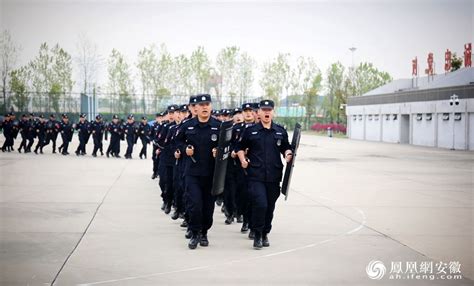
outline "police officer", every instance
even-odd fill
[[[86,145],[87,141],[90,131],[90,125],[86,119],[86,114],[81,114],[79,120],[79,121],[75,126],[75,130],[79,131],[78,132],[79,141],[79,145],[76,150],[75,152],[77,156],[86,154]]]
[[[3,124],[3,134],[5,138],[4,144],[3,144],[1,149],[3,153],[4,152],[6,151],[10,152],[11,150],[10,145],[10,141],[13,135],[13,124],[11,120],[10,115],[8,112],[6,115],[5,113]]]
[[[249,191],[252,210],[252,227],[255,233],[255,236],[253,245],[256,250],[270,245],[268,237],[268,233],[271,231],[273,215],[276,201],[280,193],[280,188],[279,184],[282,178],[283,165],[281,157],[282,154],[288,163],[292,158],[292,152],[288,140],[288,135],[285,129],[272,121],[274,104],[272,100],[264,100],[260,102],[258,113],[260,122],[246,129],[236,147],[237,153],[243,168],[247,170],[248,176]],[[245,150],[248,150],[246,155]]]
[[[56,153],[56,142],[59,130],[58,122],[54,114],[50,114],[50,118],[46,124],[46,139],[45,146],[52,142],[52,153]]]
[[[237,189],[238,203],[238,210],[242,215],[243,219],[243,223],[241,229],[241,233],[246,233],[249,229],[251,225],[251,209],[250,205],[249,196],[248,184],[244,169],[240,167],[236,177],[238,177],[237,181],[238,185]],[[239,124],[234,125],[233,131],[234,139],[233,138],[234,145],[233,143],[234,148],[242,135],[245,129],[250,127],[255,124],[255,118],[254,114],[256,110],[254,109],[255,105],[254,103],[244,103],[241,107],[242,110],[243,122]],[[240,166],[240,162],[237,157],[235,150],[231,155],[237,162],[239,166]],[[249,239],[254,239],[254,232],[251,230],[249,234]]]
[[[172,144],[170,148],[173,155],[173,159],[175,160],[175,164],[173,164],[173,200],[175,208],[173,213],[171,217],[174,220],[178,219],[179,217],[184,218],[184,202],[183,198],[184,190],[183,178],[184,166],[181,158],[174,153],[177,149],[176,136],[182,123],[189,120],[188,115],[188,106],[185,104],[179,106],[178,111],[176,111],[176,118],[175,116],[176,125],[170,128],[170,132],[172,132],[171,140]]]
[[[69,119],[67,114],[62,114],[62,119],[60,123],[59,122],[59,127],[58,129],[61,135],[62,141],[62,145],[58,148],[59,152],[63,155],[69,155],[68,148],[69,144],[72,140],[73,135],[74,131],[73,125],[69,122]]]
[[[97,156],[97,151],[101,151],[100,152],[102,156],[104,155],[103,150],[103,137],[105,129],[105,126],[102,120],[102,117],[99,113],[95,118],[95,120],[91,125],[92,134],[94,147],[92,154],[93,158]]]
[[[152,177],[150,178],[154,179],[158,177],[159,156],[157,155],[158,143],[158,137],[162,126],[162,122],[164,114],[162,113],[157,113],[155,116],[155,122],[154,122],[150,132],[150,138],[152,143],[152,154],[153,169]]]
[[[160,138],[159,143],[163,148],[160,155],[160,164],[164,168],[165,190],[163,194],[163,201],[165,206],[164,211],[166,214],[170,214],[173,203],[174,196],[173,173],[173,167],[175,164],[174,152],[173,145],[174,134],[176,131],[176,119],[179,113],[179,107],[174,104],[167,107],[168,117],[168,123],[165,124],[162,129],[159,136]],[[160,182],[163,178],[160,175]]]
[[[238,222],[242,222],[241,216],[240,212],[238,215],[237,202],[237,197],[236,197],[238,185],[239,184],[237,175],[238,175],[240,164],[237,164],[236,160],[230,157],[227,161],[226,175],[225,180],[224,195],[225,215],[226,217],[225,224],[229,225],[229,224],[233,223],[235,217],[239,218]],[[241,125],[242,120],[242,111],[240,108],[236,108],[231,112],[233,123],[234,123],[232,132],[231,149],[236,142],[238,138],[238,134],[235,127]]]
[[[150,138],[151,128],[145,115],[141,119],[141,123],[139,124],[138,131],[138,137],[139,137],[142,144],[142,147],[139,154],[140,159],[142,159],[142,157],[147,158],[147,146],[150,141]]]
[[[188,244],[189,249],[195,249],[198,244],[205,247],[209,244],[207,234],[212,225],[215,199],[211,194],[212,184],[217,147],[220,122],[211,117],[211,96],[207,94],[198,95],[193,100],[196,105],[197,113],[196,117],[182,124],[176,137],[179,152],[176,152],[179,157],[184,155],[185,168],[184,172],[185,178],[187,212],[189,212],[189,218],[188,227],[192,232],[192,236]]]
[[[135,143],[136,130],[135,125],[134,116],[130,113],[127,118],[127,123],[123,125],[125,126],[123,128],[125,135],[127,143],[127,149],[125,155],[125,159],[132,159],[133,146]]]
[[[46,134],[46,124],[43,113],[39,117],[39,121],[35,124],[34,128],[36,132],[36,136],[38,137],[38,141],[35,148],[34,153],[37,154],[38,154],[38,149],[39,149],[41,154],[43,154],[43,148],[45,144]]]
[[[38,119],[34,113],[31,113],[30,116],[28,127],[28,143],[25,153],[27,153],[31,152],[31,149],[34,143],[34,139],[36,138],[36,131],[34,127],[38,121]]]
[[[26,153],[27,141],[28,137],[29,119],[27,114],[22,114],[21,120],[19,124],[19,131],[22,138],[22,140],[18,149],[18,152],[21,153],[22,148]]]
[[[111,137],[108,149],[107,150],[106,155],[108,158],[110,154],[115,157],[120,158],[119,152],[120,150],[120,143],[122,131],[121,127],[119,123],[119,118],[117,114],[116,114],[112,116],[112,121],[108,126],[108,131],[111,135]]]

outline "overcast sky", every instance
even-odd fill
[[[58,43],[74,55],[79,34],[83,33],[98,45],[100,53],[106,58],[114,47],[123,52],[131,63],[135,63],[138,50],[152,43],[166,43],[170,52],[190,54],[198,45],[202,45],[213,58],[222,47],[236,45],[250,54],[260,63],[275,57],[280,52],[288,52],[293,56],[313,56],[324,73],[330,63],[340,61],[345,65],[351,65],[351,46],[356,46],[355,63],[363,61],[373,62],[379,69],[389,72],[394,78],[411,77],[411,59],[418,55],[421,71],[426,67],[427,52],[434,52],[438,73],[442,72],[444,61],[444,52],[447,48],[462,55],[464,43],[473,42],[474,34],[474,0],[392,1],[244,1],[183,1],[179,2],[153,1],[78,1],[0,0],[1,28],[10,30],[14,40],[23,47],[19,64],[24,64],[37,54],[41,42]]]

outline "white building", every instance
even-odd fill
[[[396,80],[358,97],[349,97],[346,109],[348,130],[348,138],[355,139],[388,142],[464,150],[474,150],[474,67],[460,69],[451,73],[437,75],[432,78],[418,78],[417,86],[412,79],[406,79]]]

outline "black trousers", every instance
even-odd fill
[[[176,164],[174,167],[173,172],[173,176],[174,184],[173,182],[174,190],[174,200],[175,206],[178,212],[180,213],[184,213],[185,211],[184,200],[183,195],[184,197],[184,184],[183,182],[184,162],[180,161],[177,166]]]
[[[164,197],[164,202],[168,204],[172,204],[174,200],[174,189],[173,166],[166,166],[166,170],[165,174],[166,178],[165,188]]]
[[[38,136],[38,141],[36,145],[35,150],[36,152],[39,148],[41,152],[42,152],[44,144],[45,144],[45,135],[41,134],[39,135]]]
[[[79,135],[79,145],[76,150],[76,153],[81,153],[85,154],[86,152],[86,141],[87,139],[85,135]]]
[[[133,151],[134,139],[135,138],[126,138],[127,144],[126,156],[131,156]]]
[[[92,154],[96,154],[99,149],[102,153],[103,151],[103,146],[102,139],[102,135],[94,135],[93,138],[94,147],[93,152]]]
[[[61,133],[62,143],[62,153],[64,154],[68,152],[69,140],[68,136],[65,134]]]
[[[159,156],[156,155],[156,151],[158,148],[157,146],[153,145],[153,152],[152,156],[153,166],[153,174],[158,174],[159,160]]]
[[[275,204],[280,194],[280,189],[279,182],[269,182],[249,181],[249,194],[251,203],[252,211],[252,230],[262,233],[269,233],[272,227],[273,213],[275,208]]]
[[[26,151],[27,147],[27,135],[23,135],[23,134],[21,135],[22,139],[21,143],[18,149],[19,150],[23,149],[22,148]]]
[[[213,216],[215,204],[215,198],[211,195],[212,181],[212,177],[210,176],[201,177],[193,176],[185,176],[186,192],[186,210],[188,213],[189,218],[188,225],[189,229],[195,233],[200,232],[203,234],[207,234],[213,223]]]
[[[142,147],[139,155],[144,155],[146,158],[147,154],[147,143],[148,145],[146,138],[142,137],[140,138],[142,145]]]

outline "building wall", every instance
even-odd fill
[[[349,138],[354,139],[395,143],[400,143],[405,135],[410,139],[406,141],[414,145],[436,147],[461,150],[474,150],[474,99],[467,99],[460,99],[459,105],[450,105],[449,100],[445,100],[421,102],[411,102],[371,105],[347,106],[346,111],[348,117],[352,120],[348,130]],[[403,124],[403,119],[409,118],[409,123]],[[428,119],[431,114],[431,120]]]

